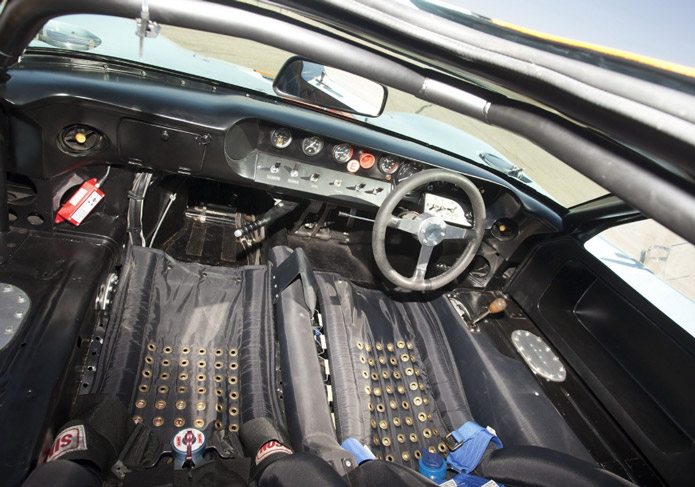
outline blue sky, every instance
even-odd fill
[[[543,32],[611,47],[689,66],[695,66],[695,0],[665,0],[661,2],[640,0],[527,0],[522,2],[505,0],[442,0],[448,3],[462,7],[482,15]]]

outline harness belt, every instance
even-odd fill
[[[471,473],[478,465],[483,455],[490,444],[498,448],[503,448],[502,443],[492,428],[485,428],[472,421],[468,421],[461,427],[447,435],[445,439],[451,451],[447,459],[448,466],[458,472]]]

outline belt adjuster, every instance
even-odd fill
[[[463,441],[456,442],[455,440],[456,440],[454,436],[453,435],[454,431],[445,436],[445,442],[450,451],[454,451],[458,449],[463,443]]]

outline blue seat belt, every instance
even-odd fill
[[[485,428],[472,421],[468,421],[461,427],[446,436],[446,442],[451,451],[447,458],[447,463],[449,467],[458,472],[470,473],[477,467],[490,442],[498,448],[503,448],[502,443],[491,428]]]

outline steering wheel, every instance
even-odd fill
[[[470,264],[483,239],[485,227],[485,206],[481,195],[476,186],[467,178],[462,175],[443,170],[428,170],[419,173],[398,184],[392,192],[386,197],[377,214],[372,231],[372,243],[374,258],[379,269],[390,282],[404,289],[423,291],[438,289],[450,283],[464,271]],[[472,228],[463,228],[449,224],[440,216],[423,213],[412,219],[399,218],[391,214],[405,195],[417,188],[432,182],[447,182],[455,185],[465,192],[472,205],[474,219]],[[385,248],[385,237],[387,226],[415,235],[421,246],[414,273],[409,279],[395,270],[389,263]],[[424,279],[433,248],[446,239],[462,239],[467,241],[466,247],[453,266],[442,274],[432,278]]]

